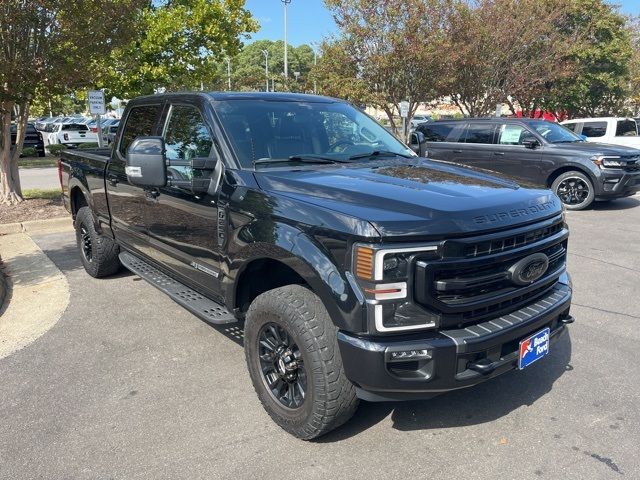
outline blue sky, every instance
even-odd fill
[[[330,14],[324,4],[324,0],[291,0],[288,10],[288,39],[289,43],[296,46],[305,43],[318,42],[324,37],[336,32],[336,27]],[[281,0],[246,0],[246,6],[260,23],[261,27],[260,31],[253,35],[251,39],[267,39],[274,40],[283,38],[283,6]],[[611,0],[611,3],[621,5],[622,11],[629,14],[640,15],[640,0]]]

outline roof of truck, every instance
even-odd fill
[[[279,101],[304,102],[324,103],[345,102],[342,100],[318,95],[283,92],[217,92],[169,92],[158,94],[150,95],[133,99],[137,103],[143,101],[155,99],[160,99],[164,97],[174,97],[184,95],[191,95],[206,96],[215,101],[238,100],[256,100]]]

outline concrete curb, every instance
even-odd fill
[[[6,304],[2,307],[0,319],[0,359],[5,357],[25,347],[47,332],[60,319],[68,304],[70,296],[68,284],[65,276],[26,233],[0,236],[0,251],[2,251],[2,267],[4,279],[10,286],[10,299],[5,298]]]
[[[70,215],[69,217],[53,218],[54,219],[26,221],[19,223],[0,224],[0,235],[7,235],[19,233],[27,233],[31,234],[50,233],[68,231],[73,229],[73,225]]]

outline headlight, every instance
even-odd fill
[[[435,316],[423,309],[413,302],[412,293],[408,287],[408,282],[410,275],[410,268],[415,256],[422,259],[435,258],[438,254],[438,245],[409,246],[402,248],[392,248],[370,245],[355,245],[353,251],[352,270],[366,298],[367,308],[369,318],[373,318],[373,325],[378,332],[389,332],[415,330],[435,327]]]
[[[590,158],[595,164],[602,168],[620,168],[626,165],[627,162],[623,160],[618,156],[595,155]]]

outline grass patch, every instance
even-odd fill
[[[53,167],[57,167],[57,159],[50,157],[27,157],[18,159],[18,166],[21,168],[34,168]]]
[[[60,198],[61,194],[60,189],[27,189],[23,191],[23,198],[28,200],[29,199],[40,199],[55,200]]]

